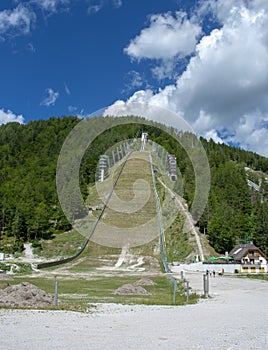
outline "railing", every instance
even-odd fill
[[[254,267],[254,265],[258,266],[262,264],[261,263],[259,260],[258,262],[254,261],[255,262],[241,262],[241,265],[245,266],[245,265],[253,267],[252,266]]]
[[[156,206],[159,230],[159,238],[161,257],[162,262],[166,276],[172,284],[174,289],[173,299],[173,303],[176,304],[176,295],[178,288],[177,280],[172,276],[171,271],[168,264],[167,259],[165,245],[165,240],[163,227],[162,223],[162,219],[160,202],[158,194],[156,188],[155,176],[153,167],[151,154],[149,154],[150,165],[151,169],[153,187]]]
[[[251,254],[248,254],[248,258],[251,259],[259,259],[260,257],[260,255],[258,254],[253,254],[255,253]]]
[[[155,176],[153,168],[151,153],[149,156],[151,171],[153,186],[153,188],[155,200],[157,215],[159,231],[159,235],[160,247],[162,261],[164,269],[166,273],[170,273],[171,272],[169,267],[167,261],[166,253],[164,243],[165,243],[164,232],[162,224],[162,217],[160,203],[159,197],[156,188]]]

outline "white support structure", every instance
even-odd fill
[[[260,190],[260,186],[259,186],[253,182],[251,180],[247,179],[247,182],[249,186],[253,188],[257,191],[259,192]]]
[[[177,164],[176,157],[174,155],[168,154],[169,171],[169,175],[171,180],[174,181],[178,180],[177,179]]]
[[[147,140],[148,142],[148,133],[142,133],[141,142],[142,140],[141,151],[145,151]]]
[[[106,155],[102,155],[100,156],[99,165],[99,181],[102,182],[105,180],[107,173],[107,172],[109,168],[109,157]]]

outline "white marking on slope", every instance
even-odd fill
[[[116,263],[114,267],[117,268],[119,268],[123,263],[125,259],[128,249],[128,245],[125,246],[124,247],[123,245],[122,250],[117,262]]]
[[[34,259],[34,256],[32,248],[32,243],[24,243],[24,247],[25,251],[24,250],[25,258],[28,259]]]
[[[144,258],[143,257],[140,257],[137,259],[137,263],[130,266],[128,267],[131,269],[133,269],[140,266],[144,264]]]

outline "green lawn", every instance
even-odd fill
[[[55,235],[53,239],[49,240],[45,240],[41,241],[42,250],[39,248],[34,249],[34,254],[41,256],[45,258],[54,258],[67,257],[72,255],[76,253],[83,244],[85,237],[84,237],[74,230]]]
[[[141,278],[137,277],[117,277],[101,277],[89,280],[81,278],[70,279],[72,278],[57,277],[59,293],[59,299],[61,302],[61,308],[65,309],[78,310],[82,311],[88,309],[92,303],[101,303],[106,302],[111,303],[161,305],[173,305],[173,287],[166,277],[154,277],[150,278],[157,284],[154,286],[143,286],[152,295],[114,295],[113,291],[124,284],[133,283]],[[23,281],[26,281],[42,289],[48,293],[53,294],[55,286],[55,277],[51,273],[51,277],[43,278],[36,278],[17,276],[9,284],[17,284]],[[184,305],[186,301],[184,293],[179,285],[179,292],[177,292],[176,305]],[[195,303],[197,299],[197,295],[191,295],[188,303]],[[1,289],[6,282],[0,282],[0,287]]]

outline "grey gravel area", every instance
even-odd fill
[[[160,306],[152,306],[104,304],[96,304],[96,308],[90,313],[85,314],[65,311],[11,310],[0,309],[0,349],[7,350],[77,349],[81,350],[92,349],[97,350],[154,349],[215,350],[225,350],[242,349],[263,350],[268,349],[268,337],[267,333],[268,317],[268,283],[262,281],[234,278],[225,276],[210,279],[211,293],[212,297],[206,300],[201,300],[198,304],[180,307]],[[192,274],[186,275],[195,290],[200,290],[202,286],[202,274]]]

